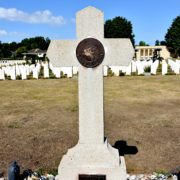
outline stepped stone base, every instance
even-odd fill
[[[107,141],[103,144],[82,144],[78,143],[76,146],[71,149],[69,149],[66,155],[64,155],[60,163],[58,170],[58,175],[55,180],[79,180],[79,175],[104,175],[106,176],[106,180],[125,180],[127,179],[126,168],[124,157],[119,157],[119,155],[118,150],[114,148],[109,144],[108,145]]]

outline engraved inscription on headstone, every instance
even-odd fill
[[[106,180],[106,176],[104,175],[79,175],[79,180]]]
[[[76,54],[77,58],[81,65],[88,68],[93,68],[101,64],[104,58],[105,54],[104,48],[102,44],[99,40],[92,38],[87,38],[83,40],[82,40],[77,47],[76,52]]]

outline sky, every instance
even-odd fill
[[[0,0],[0,42],[20,42],[22,39],[32,37],[39,36],[48,37],[51,39],[76,39],[76,27],[75,18],[76,12],[88,6],[93,6],[99,9],[104,12],[105,20],[115,18],[113,17],[120,16],[124,17],[132,22],[133,28],[133,32],[135,35],[135,40],[137,45],[140,41],[144,41],[150,45],[154,45],[156,40],[163,40],[168,28],[169,28],[172,23],[173,19],[180,15],[180,0],[110,0]]]

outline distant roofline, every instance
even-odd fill
[[[167,48],[167,46],[135,46],[135,49],[156,49]]]
[[[47,52],[47,50],[43,50],[36,48],[38,49],[32,49],[25,53],[21,53],[24,55],[37,55],[41,53],[42,55],[42,53],[46,54]]]

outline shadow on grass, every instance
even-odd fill
[[[122,140],[118,140],[118,142],[117,140],[113,146],[114,148],[118,149],[119,153],[120,156],[129,155],[134,155],[138,153],[138,148],[135,146],[128,146],[126,141]]]

